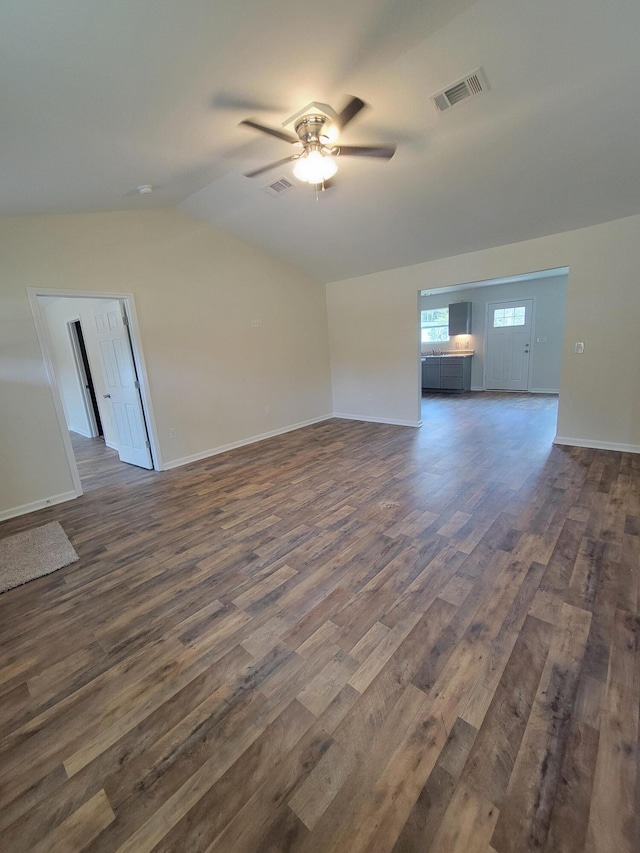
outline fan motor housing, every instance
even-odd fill
[[[295,124],[295,131],[305,146],[311,144],[322,144],[328,141],[328,138],[323,131],[328,120],[326,116],[314,114],[310,114],[298,119]]]

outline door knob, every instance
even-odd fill
[[[103,394],[103,397],[106,398],[111,398],[111,396],[108,392],[107,394]]]

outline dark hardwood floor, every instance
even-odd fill
[[[88,438],[70,431],[71,442],[82,486],[84,492],[112,486],[131,484],[148,481],[155,473],[142,468],[122,462],[119,457],[118,452],[107,446],[102,438]]]
[[[288,851],[399,853],[522,853],[528,851],[635,853],[640,847],[640,788],[638,784],[640,503],[640,455],[553,446],[556,398],[521,395],[426,396],[421,430],[335,419],[162,474],[146,473],[139,482],[107,482],[77,500],[0,524],[0,536],[59,519],[80,555],[79,562],[0,596],[0,848],[9,851],[159,851],[245,853]]]

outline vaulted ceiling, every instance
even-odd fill
[[[414,0],[236,0],[3,0],[0,16],[0,212],[6,214],[84,212],[175,205],[302,268],[326,282],[594,224],[640,212],[640,117],[636,82],[640,77],[640,4],[635,0]],[[289,165],[251,180],[242,173],[291,153],[286,143],[237,126],[247,116],[276,127],[313,100],[341,107],[348,95],[357,95],[370,105],[344,132],[343,144],[398,142],[397,155],[389,162],[341,158],[334,185],[317,199],[312,187],[300,185],[274,198],[262,190],[267,184],[292,171]],[[438,115],[428,97],[481,66],[491,87],[486,94]],[[139,196],[135,188],[144,183],[156,187],[152,195]]]

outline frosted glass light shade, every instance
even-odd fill
[[[322,155],[319,151],[311,151],[305,156],[300,157],[296,162],[293,172],[296,177],[300,180],[314,184],[319,184],[333,176],[337,170],[337,165],[331,157]]]

